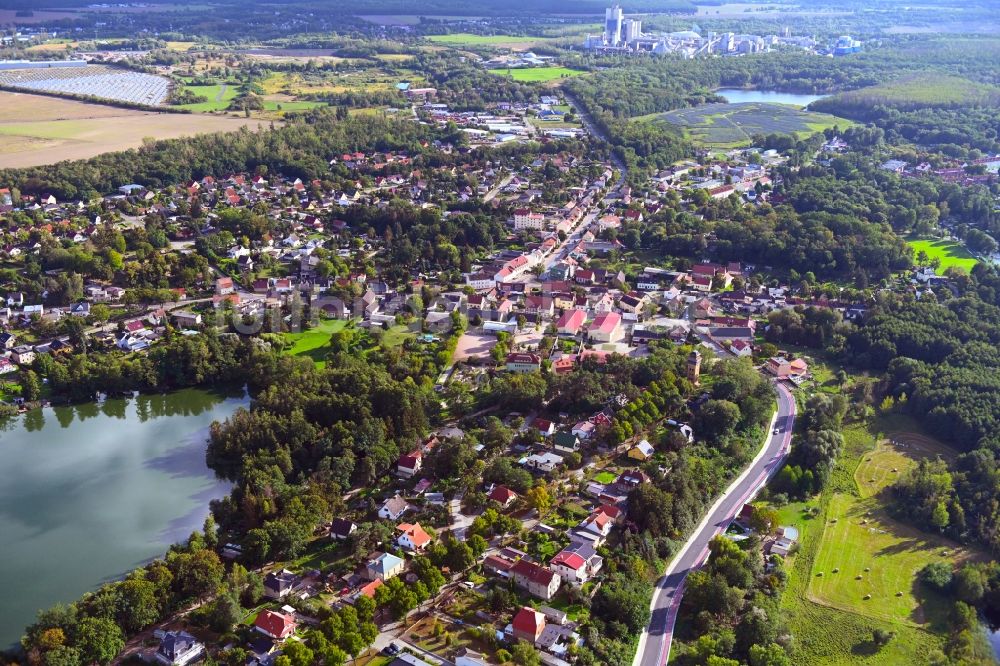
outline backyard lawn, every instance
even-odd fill
[[[286,354],[295,356],[304,355],[311,357],[315,362],[321,366],[325,365],[325,358],[329,350],[330,335],[346,327],[348,320],[324,319],[315,327],[298,333],[284,333],[284,339],[292,345],[285,350]]]

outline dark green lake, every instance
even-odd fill
[[[166,547],[200,528],[208,512],[209,501],[226,495],[230,484],[218,480],[204,462],[210,423],[224,419],[249,401],[241,391],[225,394],[190,389],[172,393],[36,410],[13,421],[0,434],[0,590],[0,648],[14,644],[40,608],[75,600],[84,593],[164,553]]]

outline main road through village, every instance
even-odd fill
[[[688,574],[702,565],[708,554],[708,545],[712,538],[726,529],[745,503],[759,490],[780,465],[789,448],[796,407],[794,398],[787,388],[779,382],[777,386],[778,408],[768,432],[767,441],[751,463],[709,510],[681,550],[671,561],[664,575],[657,584],[651,605],[652,615],[648,626],[641,635],[633,666],[662,666],[668,661],[674,627]]]

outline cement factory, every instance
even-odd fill
[[[783,34],[766,36],[709,31],[704,36],[693,30],[665,33],[644,33],[640,18],[625,16],[620,4],[616,2],[605,13],[604,30],[601,34],[587,35],[584,47],[590,50],[630,53],[678,54],[686,58],[714,55],[741,55],[768,52],[779,45],[819,53],[827,53],[833,55],[845,55],[859,51],[862,44],[848,36],[840,37],[833,48],[826,50],[811,36],[792,36],[786,27]]]

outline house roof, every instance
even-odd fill
[[[392,515],[399,515],[409,508],[409,504],[400,496],[396,495],[388,500],[383,504],[383,508],[387,510]]]
[[[400,530],[402,534],[399,536],[407,536],[414,546],[419,548],[429,543],[432,539],[430,535],[425,531],[419,523],[410,524],[408,523],[402,523],[397,526],[397,530]]]
[[[516,575],[521,576],[532,582],[546,586],[550,584],[556,574],[551,570],[536,563],[521,558],[512,568],[512,572]]]
[[[582,326],[586,319],[586,314],[583,310],[575,309],[571,309],[563,313],[557,322],[557,328],[564,329],[568,329],[574,333]]]
[[[348,536],[356,526],[354,522],[347,519],[337,517],[333,519],[331,523],[330,532],[332,534],[340,536]]]
[[[382,574],[388,573],[403,563],[402,559],[390,553],[383,553],[368,564],[368,567]]]
[[[270,635],[280,637],[286,637],[294,630],[295,624],[294,617],[269,610],[265,610],[258,614],[254,622],[254,626],[266,632]]]
[[[513,619],[512,624],[515,631],[522,632],[526,634],[537,636],[544,628],[545,624],[545,618],[543,614],[530,607],[525,606],[520,609]]]
[[[579,570],[584,567],[586,563],[585,559],[578,554],[572,552],[568,552],[564,550],[554,556],[550,563],[550,564],[554,566],[558,565],[565,566],[573,570]]]
[[[402,468],[411,469],[416,469],[417,466],[422,457],[422,453],[420,450],[416,450],[400,456],[398,460],[398,466]]]
[[[607,312],[597,316],[591,326],[590,330],[610,334],[620,325],[621,317],[617,312]]]
[[[517,498],[518,494],[513,491],[504,485],[496,485],[488,496],[489,499],[500,503],[501,504],[505,504],[510,501]]]

